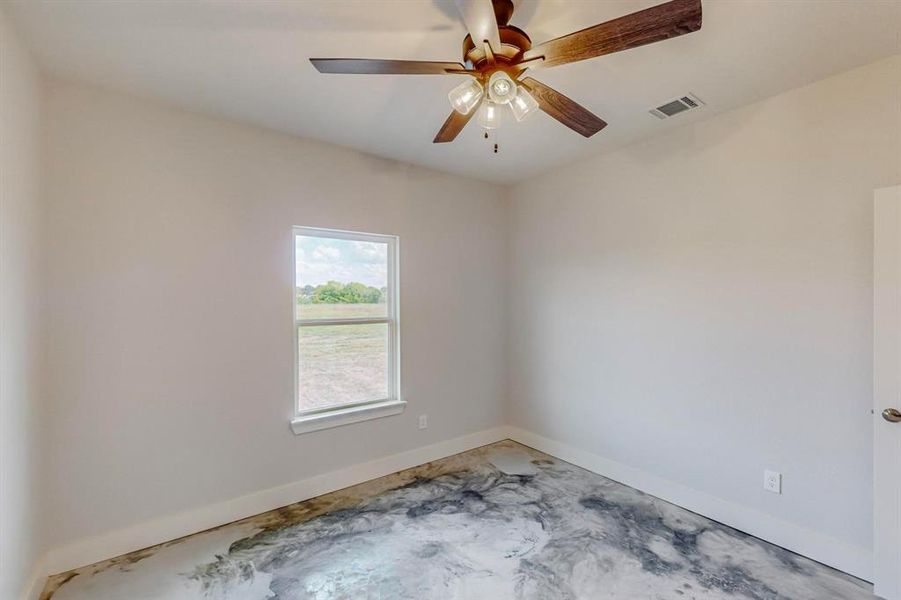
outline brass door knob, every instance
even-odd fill
[[[896,422],[901,422],[901,411],[894,408],[886,408],[882,413],[883,418],[887,421],[895,423]]]

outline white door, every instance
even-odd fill
[[[888,600],[901,600],[901,186],[875,190],[874,296],[874,558],[874,581],[876,594]]]

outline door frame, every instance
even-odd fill
[[[874,441],[873,470],[874,480],[873,511],[874,521],[873,570],[874,592],[887,600],[901,600],[901,423],[890,423],[881,417],[883,409],[890,407],[901,409],[901,185],[874,190],[874,311],[873,397]]]

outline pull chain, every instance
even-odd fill
[[[493,148],[493,153],[497,154],[499,151],[499,146],[497,142],[497,129],[491,130],[485,129],[483,135],[485,140],[489,140],[492,138],[494,139]]]

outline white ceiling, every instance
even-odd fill
[[[453,144],[434,145],[430,142],[450,111],[445,94],[460,80],[456,76],[320,75],[306,59],[310,57],[360,57],[459,61],[464,29],[451,0],[279,0],[255,1],[165,0],[116,2],[105,0],[5,0],[4,4],[46,71],[61,78],[74,79],[384,156],[489,181],[508,183],[737,107],[898,52],[901,2],[894,0],[705,0],[702,31],[649,46],[564,66],[529,73],[577,101],[610,123],[607,129],[587,140],[541,113],[518,125],[509,118],[499,132],[500,153],[494,155],[473,122]],[[525,29],[536,43],[659,3],[655,0],[578,1],[568,0],[520,0],[511,23]],[[646,110],[690,91],[709,104],[706,108],[660,122]]]

